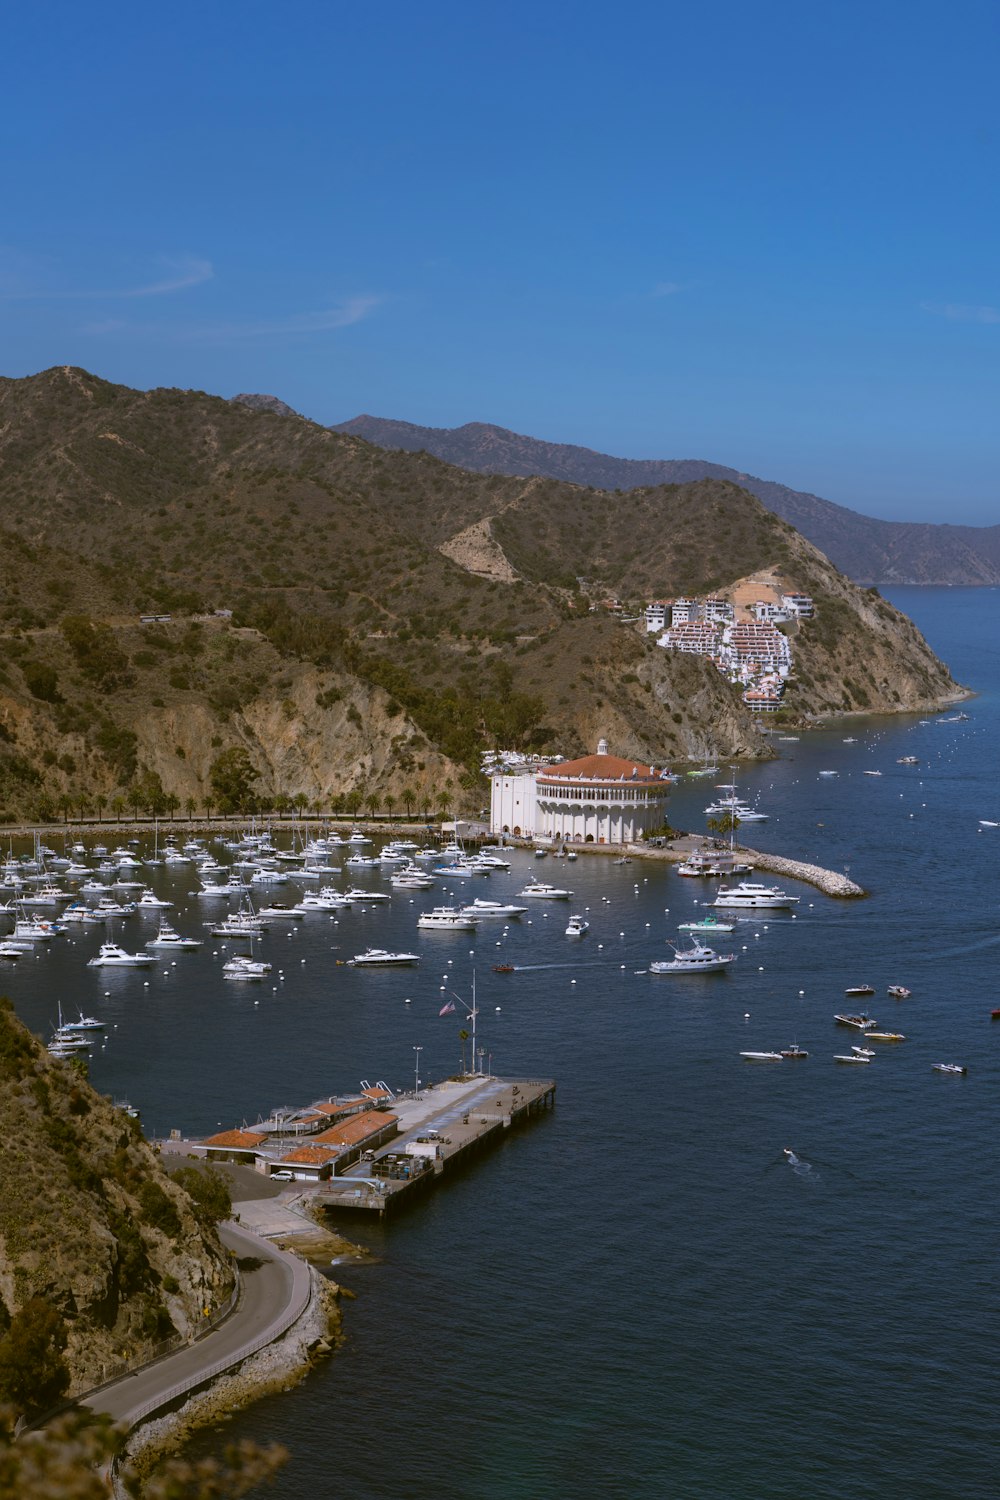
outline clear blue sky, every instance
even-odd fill
[[[997,78],[1000,8],[996,2],[685,3],[397,3],[174,1],[168,5],[38,3],[7,10],[0,68],[4,105],[0,247],[0,374],[19,375],[70,362],[127,385],[272,392],[323,423],[367,412],[445,427],[479,419],[629,457],[704,457],[819,493],[875,515],[984,523],[1000,522],[1000,267]]]

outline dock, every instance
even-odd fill
[[[509,1130],[554,1107],[556,1087],[555,1080],[507,1079],[478,1075],[470,1078],[449,1080],[428,1087],[413,1095],[397,1097],[392,1106],[399,1120],[399,1132],[385,1149],[368,1153],[345,1172],[318,1184],[310,1196],[314,1207],[386,1214],[431,1188],[482,1149],[503,1139]]]

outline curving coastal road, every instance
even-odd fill
[[[130,1427],[171,1401],[229,1369],[282,1335],[303,1314],[311,1299],[311,1276],[308,1264],[229,1222],[220,1227],[220,1239],[239,1256],[253,1256],[263,1261],[259,1269],[244,1274],[242,1295],[234,1312],[212,1333],[150,1366],[129,1375],[83,1399],[81,1404],[112,1417],[115,1422]]]

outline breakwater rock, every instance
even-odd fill
[[[845,898],[863,897],[868,893],[844,874],[812,864],[739,846],[737,852],[754,866],[755,871],[763,870],[809,883],[830,896]]]

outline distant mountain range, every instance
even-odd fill
[[[578,446],[545,442],[489,424],[471,423],[452,429],[421,426],[363,414],[332,429],[359,436],[385,449],[427,452],[457,466],[474,471],[515,476],[544,476],[609,491],[691,482],[709,478],[737,484],[756,495],[768,509],[794,526],[850,577],[859,583],[984,585],[1000,583],[1000,526],[982,527],[887,521],[868,517],[820,497],[703,460],[635,460],[618,458]],[[234,399],[264,409],[290,414],[290,409],[274,397],[241,396]]]

